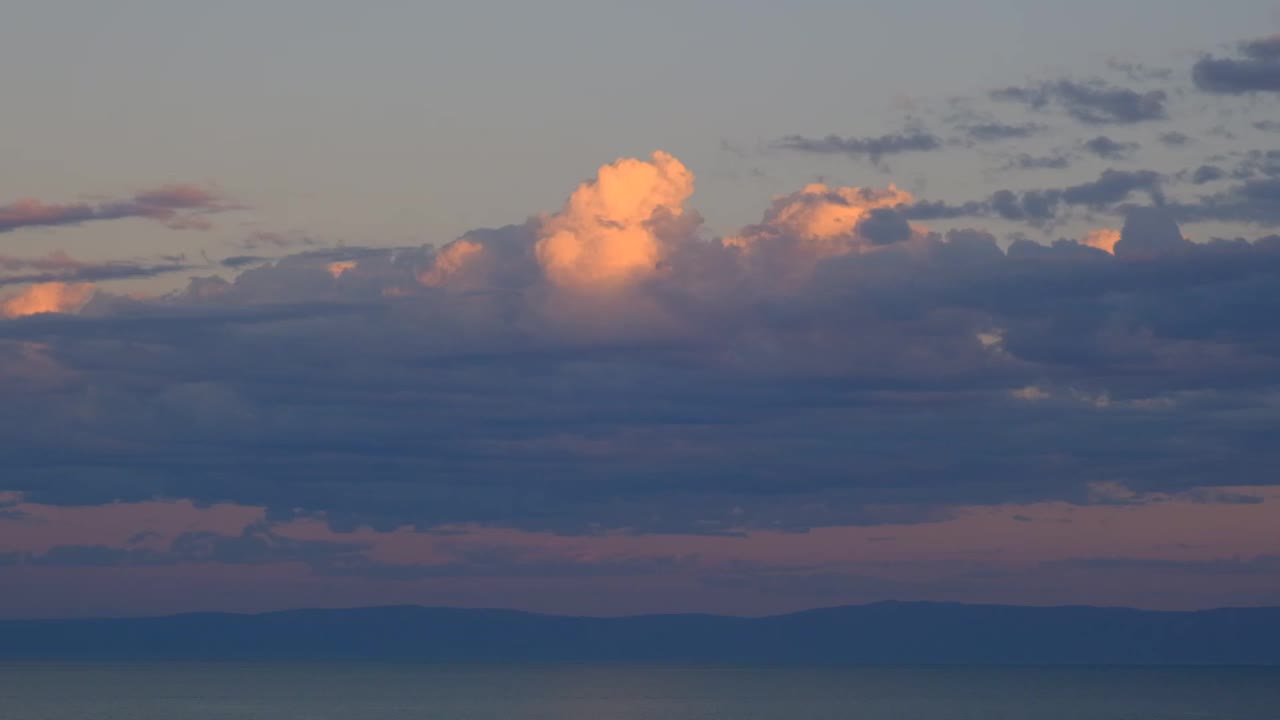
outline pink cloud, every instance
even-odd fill
[[[211,191],[191,185],[171,184],[151,190],[140,192],[126,199],[95,204],[83,203],[51,204],[32,198],[23,198],[6,205],[0,205],[0,233],[31,227],[50,227],[81,224],[89,222],[136,218],[153,219],[175,229],[208,229],[212,225],[202,216],[236,209],[240,207],[223,199]]]

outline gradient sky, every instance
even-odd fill
[[[947,2],[377,2],[66,2],[15,2],[0,26],[0,398],[0,585],[0,617],[67,616],[399,603],[499,606],[594,614],[683,610],[756,613],[889,598],[1184,608],[1280,603],[1280,450],[1280,334],[1280,5],[1273,1]]]

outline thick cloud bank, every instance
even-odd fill
[[[1097,487],[1121,488],[1107,497],[1138,498],[1211,486],[1273,484],[1280,456],[1272,437],[1280,417],[1275,386],[1280,374],[1280,238],[1189,243],[1167,209],[1131,209],[1123,228],[1046,246],[1022,240],[1005,249],[981,229],[936,234],[904,214],[914,199],[901,189],[810,186],[776,199],[759,221],[723,238],[712,237],[689,206],[694,174],[671,155],[656,153],[649,159],[618,159],[571,193],[563,208],[513,227],[474,231],[440,248],[310,250],[242,271],[234,279],[194,278],[183,292],[142,300],[78,285],[32,285],[4,296],[0,340],[7,411],[0,419],[3,488],[44,504],[94,504],[159,497],[265,505],[275,517],[320,513],[336,528],[483,523],[577,533],[621,528],[710,533],[757,527],[791,528],[936,519],[954,504],[1059,499],[1099,503]],[[1124,97],[1037,88],[1054,102],[1085,102],[1097,113]]]

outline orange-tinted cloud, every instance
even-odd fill
[[[335,279],[340,278],[343,274],[356,268],[358,264],[356,261],[336,261],[331,263],[327,267],[328,273]]]
[[[433,287],[443,286],[452,278],[457,276],[470,261],[479,259],[484,250],[483,246],[476,242],[465,239],[460,239],[445,246],[434,258],[432,266],[427,270],[419,274],[419,280],[422,284]]]
[[[654,220],[683,215],[683,203],[693,192],[694,176],[679,160],[664,152],[654,152],[650,161],[625,158],[601,167],[596,178],[580,185],[560,212],[546,219],[539,230],[536,255],[547,276],[557,285],[575,287],[608,287],[620,285],[653,272],[664,257],[664,248],[652,225]]]
[[[824,257],[862,251],[877,244],[859,230],[859,224],[870,217],[873,210],[888,210],[914,201],[912,195],[891,184],[885,188],[833,187],[815,182],[792,194],[775,198],[761,223],[744,228],[739,235],[724,239],[725,244],[750,251],[761,244],[779,240],[797,243],[814,255]]]
[[[1113,254],[1116,243],[1120,240],[1121,234],[1120,230],[1110,229],[1091,230],[1080,243]]]
[[[71,283],[49,282],[29,286],[24,290],[0,301],[0,317],[13,318],[42,313],[65,313],[78,311],[93,296],[95,289],[93,285],[88,283]]]

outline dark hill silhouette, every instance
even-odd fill
[[[698,615],[658,615],[611,618],[564,617],[502,610],[408,607],[286,611],[253,615],[193,614],[134,619],[0,621],[0,659],[365,659],[440,662],[589,662],[622,661],[777,664],[1138,664],[1142,665],[1187,664],[1280,665],[1280,608],[1241,608],[1179,612],[1087,607],[1040,607],[888,602],[757,618]]]

